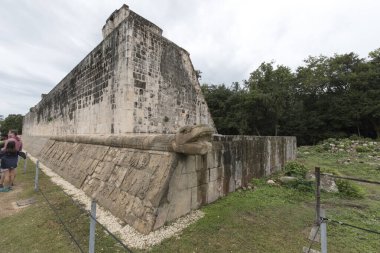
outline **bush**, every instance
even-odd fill
[[[353,135],[352,135],[348,138],[351,140],[359,140],[362,138],[355,134]]]
[[[357,146],[356,148],[356,152],[360,153],[369,152],[371,151],[371,149],[365,146]]]
[[[336,184],[338,188],[339,192],[340,195],[344,197],[353,198],[363,198],[364,196],[364,190],[359,186],[347,180],[336,180]]]
[[[298,179],[297,180],[288,182],[283,185],[289,188],[291,188],[304,192],[313,192],[314,190],[314,183],[312,180]]]
[[[284,169],[285,171],[285,175],[290,176],[292,176],[300,178],[305,178],[306,174],[307,174],[308,170],[304,165],[298,162],[293,161],[286,164]]]

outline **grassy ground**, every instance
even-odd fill
[[[10,204],[0,219],[0,252],[5,253],[10,253],[37,252],[41,253],[62,252],[81,252],[65,230],[54,213],[40,193],[34,193],[34,178],[35,164],[28,160],[27,174],[22,173],[23,162],[21,160],[16,179],[16,185],[12,192],[0,192],[0,200],[4,206]],[[47,176],[42,173],[40,175],[40,187],[69,229],[84,252],[88,252],[89,219],[85,212],[76,206],[72,200],[68,196],[64,194],[60,188],[51,183]],[[96,228],[96,252],[124,252],[121,247],[115,240],[101,230],[98,224]],[[35,197],[37,202],[25,208],[17,209],[13,203],[4,203],[7,196],[6,194],[14,194],[11,198],[7,198],[6,202],[13,202],[30,198]]]
[[[315,203],[314,192],[303,192],[289,188],[267,185],[264,180],[254,180],[255,190],[236,192],[231,194],[215,203],[203,208],[206,216],[183,232],[181,236],[169,239],[152,249],[151,252],[300,252],[303,246],[309,246],[310,242],[306,239],[313,224]],[[380,153],[378,149],[363,153],[343,151],[333,151],[322,146],[300,147],[297,161],[305,165],[312,170],[317,166],[321,167],[322,171],[380,181]],[[365,197],[361,199],[353,199],[330,193],[322,193],[322,206],[326,209],[327,217],[361,227],[380,231],[380,185],[359,184],[365,191]],[[355,253],[359,252],[376,253],[380,252],[380,236],[335,224],[328,223],[328,246],[329,252]],[[318,245],[313,244],[313,249],[320,249]]]
[[[180,235],[167,240],[149,250],[149,252],[301,252],[302,247],[310,244],[307,238],[314,221],[314,193],[301,191],[281,186],[271,186],[265,183],[266,179],[252,181],[256,189],[233,193],[201,209],[206,213],[205,217],[189,227]],[[41,196],[32,192],[33,166],[30,162],[29,174],[18,174],[16,187],[22,187],[23,191],[18,194],[18,199],[36,196],[38,203],[4,218],[0,218],[0,252],[79,252]],[[320,166],[322,170],[339,174],[380,181],[380,166],[377,155],[380,159],[380,152],[375,149],[363,152],[332,151],[326,146],[300,147],[298,160],[312,170],[315,166]],[[338,194],[322,193],[322,204],[330,218],[362,227],[380,231],[380,185],[359,184],[365,191],[365,197],[361,199],[344,198]],[[373,253],[380,251],[380,236],[334,224],[328,223],[328,244],[329,252],[341,252],[348,253],[364,252]],[[88,218],[81,213],[63,193],[49,182],[45,176],[40,184],[48,190],[48,195],[70,226],[87,252]],[[115,242],[97,227],[97,252],[122,252]],[[147,252],[143,250],[133,249],[134,252]],[[318,249],[318,245],[313,245],[313,249]]]

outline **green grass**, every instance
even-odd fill
[[[28,159],[28,166],[26,175],[22,173],[23,162],[20,162],[16,179],[15,191],[18,187],[23,189],[17,196],[16,200],[20,200],[32,197],[37,199],[36,203],[10,216],[0,219],[0,252],[5,253],[42,252],[81,252],[78,248],[69,235],[65,230],[55,214],[40,193],[34,192],[34,177],[35,165]],[[40,172],[40,185],[41,189],[57,211],[59,215],[76,239],[84,252],[88,252],[89,218],[83,210],[77,207],[69,197],[63,193],[61,189],[50,181],[46,175]],[[103,231],[99,225],[96,226],[96,252],[124,252],[120,245],[110,236]]]
[[[169,239],[151,249],[152,252],[300,252],[303,246],[309,246],[310,242],[306,239],[314,222],[315,206],[314,194],[295,190],[284,187],[266,185],[264,180],[253,180],[258,190],[237,192],[201,209],[206,213],[205,217],[185,230],[179,237]],[[328,217],[361,227],[380,231],[380,185],[359,184],[367,192],[363,199],[344,198],[338,194],[322,193],[322,205],[325,209]],[[312,172],[317,165],[324,171],[329,172],[333,171],[339,174],[380,181],[380,171],[375,162],[360,154],[317,152],[315,147],[300,147],[297,161],[303,163]],[[355,253],[359,252],[378,253],[380,248],[380,239],[379,235],[372,234],[335,224],[328,223],[328,244],[329,252]],[[314,244],[313,249],[320,249],[318,244]],[[348,159],[353,162],[343,164]]]
[[[256,191],[235,192],[211,205],[209,205],[202,209],[206,214],[204,218],[184,231],[182,235],[178,238],[172,238],[167,240],[160,245],[153,248],[150,252],[284,252],[284,247],[291,252],[298,252],[302,246],[307,244],[306,235],[308,228],[313,224],[313,210],[309,206],[303,205],[298,206],[299,201],[304,198],[311,199],[313,195],[305,195],[294,190],[268,186],[262,183],[262,181],[256,181],[261,184]],[[288,232],[293,230],[293,234]]]
[[[287,187],[266,185],[266,179],[252,180],[256,190],[235,192],[201,209],[205,212],[205,217],[185,229],[181,235],[168,239],[148,250],[133,249],[133,252],[270,252],[301,252],[303,246],[308,246],[310,242],[307,238],[314,222],[315,210],[314,192],[303,192]],[[14,215],[0,220],[0,238],[1,252],[79,252],[40,195],[33,192],[33,174],[31,172],[25,175],[19,174],[16,180],[25,186],[20,198],[37,196],[37,203]],[[326,209],[327,217],[365,228],[380,231],[380,186],[353,182],[364,189],[365,195],[360,199],[347,198],[338,194],[322,193],[322,206]],[[333,172],[337,174],[380,181],[380,171],[378,163],[366,153],[330,152],[321,150],[316,147],[300,147],[298,161],[312,171],[317,165],[324,171]],[[380,248],[380,236],[328,222],[328,244],[329,252],[357,253],[355,252],[378,253]],[[43,176],[41,182],[42,187],[48,187],[48,194],[66,221],[78,217],[69,223],[75,234],[84,234],[80,237],[82,246],[87,252],[88,218],[82,217],[80,212],[61,191]],[[97,252],[123,252],[114,240],[97,227]],[[318,244],[314,244],[313,249],[319,249]],[[31,162],[29,172],[34,168]]]

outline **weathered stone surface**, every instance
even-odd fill
[[[323,190],[327,192],[335,192],[335,193],[339,191],[334,179],[335,178],[332,178],[327,175],[321,175],[320,182],[321,190]]]
[[[39,142],[44,147],[37,147],[40,160],[74,185],[82,189],[90,196],[96,198],[101,205],[106,207],[114,214],[143,233],[147,233],[162,226],[167,222],[184,215],[204,204],[210,203],[241,187],[248,187],[252,177],[259,177],[266,175],[262,168],[269,167],[268,171],[272,171],[283,166],[280,162],[284,162],[288,159],[295,158],[295,151],[289,152],[286,148],[295,148],[295,138],[287,137],[279,137],[275,138],[240,136],[215,136],[213,142],[213,149],[206,155],[186,155],[169,152],[113,147],[94,144],[57,141],[51,140]],[[268,143],[268,140],[272,142],[282,142],[285,147],[272,150],[273,162],[269,165],[264,163],[269,161],[264,159],[266,147],[263,143]],[[25,148],[29,151],[29,147],[36,147],[35,141],[41,137],[29,137],[25,139]],[[293,157],[287,157],[286,153],[292,153]],[[261,161],[259,165],[255,159]],[[34,150],[30,151],[34,156]]]
[[[161,36],[161,29],[123,6],[111,15],[103,29],[104,40],[25,116],[23,138],[26,150],[71,183],[95,199],[113,214],[143,233],[148,233],[175,219],[242,187],[247,187],[253,177],[266,176],[282,167],[286,161],[294,159],[296,154],[296,141],[295,137],[211,136],[215,131],[193,67],[188,52]]]
[[[179,129],[175,136],[175,140],[172,141],[172,147],[175,152],[187,154],[192,155],[204,155],[208,153],[212,148],[212,144],[210,143],[212,138],[212,134],[216,131],[211,127],[207,125],[196,125],[194,126],[185,126]]]
[[[285,184],[288,183],[293,182],[299,180],[295,177],[287,176],[282,176],[284,177],[280,177],[279,180],[280,182]]]
[[[27,135],[53,136],[70,135],[145,133],[170,133],[175,134],[180,127],[191,125],[207,124],[213,126],[213,122],[202,94],[201,89],[188,53],[183,49],[162,36],[162,30],[152,23],[133,12],[126,5],[119,10],[114,12],[108,20],[103,29],[104,40],[84,59],[50,92],[25,116],[23,133]]]

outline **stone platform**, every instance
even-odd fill
[[[71,138],[55,138],[23,136],[26,150],[39,159],[47,166],[88,195],[98,200],[99,204],[110,210],[113,214],[134,227],[140,232],[145,234],[162,226],[166,223],[174,220],[205,204],[211,203],[221,197],[239,188],[247,186],[251,179],[268,175],[280,169],[286,161],[294,159],[296,154],[296,141],[294,137],[264,137],[242,136],[213,136],[212,145],[212,150],[205,155],[189,155],[177,153],[169,150],[168,142],[163,142],[155,148],[151,146],[149,150],[142,145],[132,148],[128,147],[136,138],[162,140],[173,139],[174,135],[150,136],[124,136],[117,142],[111,142],[109,137],[100,136],[94,137],[85,136],[77,137],[75,141]],[[91,139],[96,141],[91,145]]]

